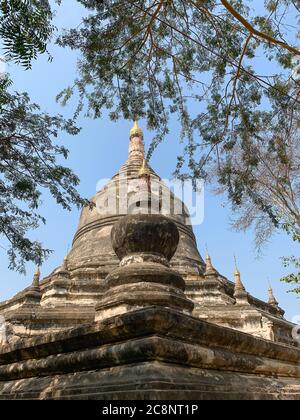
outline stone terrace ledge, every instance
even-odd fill
[[[182,399],[300,399],[300,349],[269,342],[238,331],[214,325],[171,309],[153,306],[120,315],[71,330],[47,335],[43,337],[24,340],[22,344],[2,347],[0,351],[0,399]]]
[[[121,218],[111,230],[112,246],[120,261],[119,267],[109,273],[103,283],[104,293],[95,309],[95,320],[79,327],[34,338],[26,338],[0,350],[0,399],[148,399],[300,399],[300,348],[263,340],[241,332],[206,322],[191,316],[195,304],[184,295],[185,283],[181,275],[170,266],[170,261],[176,251],[180,238],[176,223],[161,215],[135,214]],[[41,296],[36,294],[37,278],[27,298],[31,306]],[[247,297],[239,280],[239,297],[243,303]],[[146,198],[141,204],[148,206],[150,201]]]

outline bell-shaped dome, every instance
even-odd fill
[[[143,133],[136,123],[130,133],[129,152],[128,159],[118,172],[91,200],[95,204],[92,209],[87,207],[82,210],[78,228],[74,237],[72,249],[68,257],[69,264],[72,269],[83,268],[101,268],[104,274],[109,272],[120,263],[112,248],[110,234],[113,226],[119,218],[127,214],[130,206],[139,204],[137,198],[147,187],[147,183],[150,183],[153,196],[157,197],[156,207],[151,210],[167,215],[175,221],[180,233],[180,239],[177,251],[171,262],[172,266],[184,275],[191,274],[199,274],[203,272],[204,263],[197,249],[195,237],[192,228],[188,224],[189,214],[181,201],[177,199],[156,173],[149,166],[145,167]],[[179,207],[182,211],[178,212]]]

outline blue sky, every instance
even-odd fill
[[[288,320],[300,313],[299,301],[295,295],[287,294],[288,286],[279,282],[279,278],[288,272],[282,266],[280,259],[283,255],[298,254],[298,248],[284,235],[276,234],[265,249],[264,254],[257,258],[253,248],[253,233],[249,232],[245,234],[233,232],[230,228],[230,208],[226,204],[226,200],[215,196],[206,187],[205,200],[205,219],[202,225],[194,228],[201,254],[205,255],[205,243],[207,243],[215,266],[223,274],[232,280],[234,267],[234,255],[237,256],[244,283],[248,291],[262,300],[267,300],[268,281],[271,281],[276,296],[286,313]],[[97,181],[112,176],[126,160],[128,147],[128,135],[132,124],[127,121],[112,122],[105,116],[98,121],[82,118],[78,121],[82,129],[78,136],[72,137],[62,134],[59,140],[69,148],[71,154],[66,164],[73,169],[82,180],[79,189],[83,196],[89,197],[95,194]],[[33,65],[32,71],[25,71],[11,64],[8,69],[14,82],[13,88],[17,91],[26,91],[30,94],[31,100],[40,104],[42,109],[52,114],[61,113],[67,117],[72,115],[72,105],[63,108],[55,102],[55,98],[58,92],[72,82],[76,74],[76,55],[66,50],[51,46],[54,61],[50,64],[45,56],[39,58]],[[47,220],[47,224],[31,234],[46,246],[54,251],[42,268],[42,275],[47,275],[61,262],[72,242],[79,218],[79,212],[76,208],[71,212],[65,212],[45,193],[41,211]],[[162,178],[169,178],[174,170],[177,156],[182,148],[179,142],[178,124],[174,120],[170,127],[170,135],[156,150],[151,160],[151,165]],[[28,264],[26,277],[7,269],[8,261],[5,251],[0,248],[0,301],[10,297],[31,283],[34,269],[33,264]],[[77,7],[70,8],[71,0],[65,0],[59,11],[56,22],[58,26],[69,26],[80,22],[81,10]],[[146,131],[145,122],[139,121],[145,133],[146,149],[153,134]],[[0,245],[5,243],[0,239]]]

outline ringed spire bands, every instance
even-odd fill
[[[144,161],[145,158],[144,143],[143,139],[144,137],[142,129],[139,126],[137,121],[135,121],[134,125],[130,131],[129,153],[129,157],[128,155],[129,160],[137,160]]]

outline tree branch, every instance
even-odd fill
[[[300,51],[297,49],[271,36],[254,28],[244,17],[240,15],[234,7],[226,0],[221,0],[221,2],[226,9],[253,35],[263,39],[268,42],[279,46],[285,49],[286,49],[292,53],[300,56]]]

